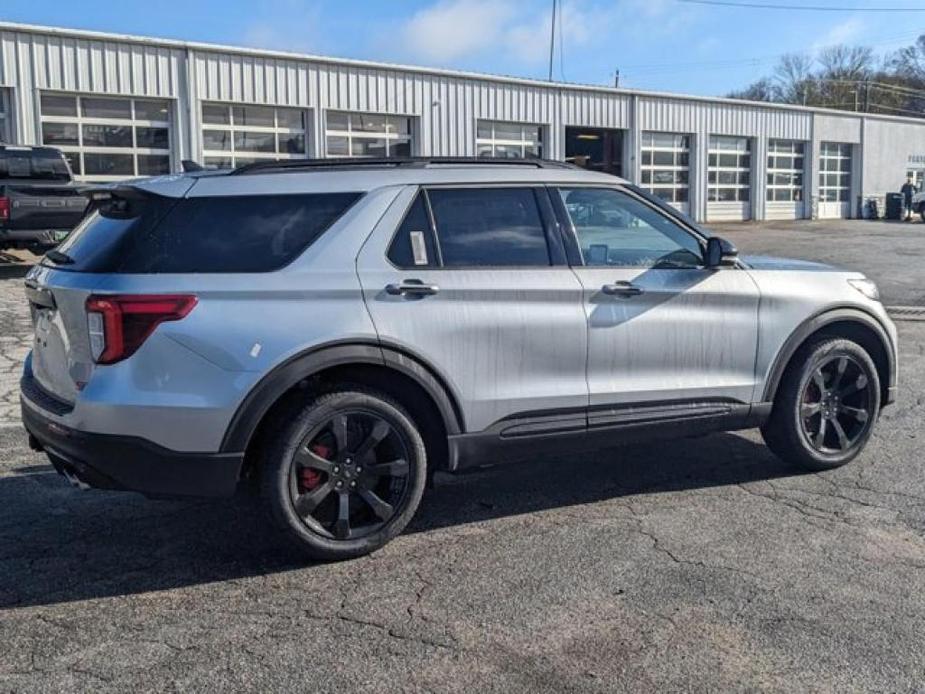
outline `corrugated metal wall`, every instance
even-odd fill
[[[208,101],[267,104],[302,107],[310,113],[310,154],[323,155],[324,114],[327,109],[377,112],[413,116],[417,155],[475,155],[476,120],[487,119],[532,123],[544,126],[547,157],[564,158],[566,125],[626,129],[626,176],[638,181],[639,134],[647,130],[692,134],[692,213],[702,219],[706,209],[706,148],[710,133],[753,137],[756,156],[765,151],[769,137],[809,142],[808,153],[813,160],[820,141],[861,142],[862,118],[760,105],[511,80],[298,57],[59,30],[24,28],[0,24],[0,86],[12,89],[14,137],[25,143],[38,142],[38,94],[43,90],[164,97],[174,101],[174,161],[201,157],[201,102]],[[755,217],[763,217],[763,167],[755,167]],[[807,172],[814,181],[815,166]]]

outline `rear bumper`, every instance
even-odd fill
[[[194,453],[173,451],[141,438],[84,432],[61,425],[43,413],[39,406],[21,396],[22,423],[36,445],[48,453],[59,472],[66,473],[95,488],[134,491],[153,497],[222,497],[234,494],[239,478],[243,461],[243,453]]]

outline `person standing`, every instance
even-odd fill
[[[910,176],[902,187],[900,192],[903,196],[903,205],[905,216],[905,221],[911,221],[913,212],[913,196],[917,191],[911,176]]]

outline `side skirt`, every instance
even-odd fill
[[[503,420],[480,432],[448,436],[449,454],[448,468],[451,472],[473,467],[520,461],[538,456],[572,454],[643,442],[691,437],[717,432],[747,429],[762,425],[770,415],[772,403],[747,404],[723,402],[711,402],[595,409],[589,412],[543,413]]]

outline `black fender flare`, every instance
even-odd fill
[[[432,368],[422,360],[397,348],[372,342],[343,342],[319,346],[295,355],[270,371],[251,389],[237,409],[224,435],[220,452],[244,452],[264,416],[282,395],[302,381],[330,367],[348,364],[371,364],[391,368],[416,382],[435,401],[448,435],[464,433],[464,423],[461,411],[451,390]]]
[[[784,373],[793,356],[802,344],[812,335],[828,325],[844,322],[851,322],[859,324],[873,331],[881,342],[888,361],[889,382],[880,385],[887,394],[894,389],[896,381],[896,369],[895,348],[886,329],[877,317],[858,308],[852,307],[828,308],[808,318],[792,332],[776,355],[764,389],[763,402],[773,402]]]

